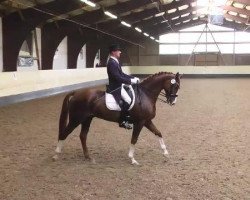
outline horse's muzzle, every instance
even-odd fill
[[[171,97],[167,100],[168,104],[172,106],[176,104],[177,100],[177,95],[176,97],[172,98],[174,97]]]

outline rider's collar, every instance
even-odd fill
[[[109,57],[113,59],[118,63],[119,65],[119,63],[118,59],[112,56]]]

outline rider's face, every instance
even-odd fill
[[[121,51],[119,50],[114,51],[112,52],[112,56],[113,56],[118,59],[119,58],[120,58]]]

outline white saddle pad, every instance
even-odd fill
[[[121,111],[121,109],[119,105],[116,101],[112,94],[108,93],[105,93],[105,100],[106,106],[109,110],[120,111]],[[131,85],[130,84],[130,88],[131,90],[133,95],[132,102],[128,110],[131,110],[133,107],[135,103],[135,94],[133,89]]]
[[[121,108],[120,107],[115,100],[115,99],[112,94],[106,93],[105,94],[105,99],[106,105],[109,110],[121,111]]]

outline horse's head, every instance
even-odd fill
[[[178,91],[180,88],[180,79],[182,75],[179,74],[179,72],[174,76],[176,77],[169,78],[165,81],[164,86],[165,93],[166,95],[167,103],[171,105],[175,105],[175,104],[177,100],[178,95]]]

